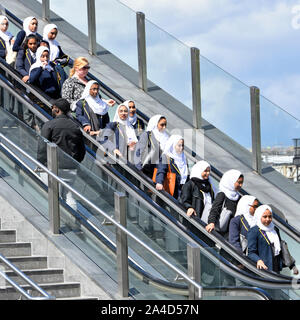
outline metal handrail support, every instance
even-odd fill
[[[121,297],[128,297],[129,289],[128,263],[128,246],[127,235],[121,230],[117,228],[116,233],[116,239],[117,261],[118,280],[119,288],[119,293]],[[115,202],[115,217],[118,223],[122,224],[126,229],[127,225],[126,212],[127,207],[126,198],[125,194],[117,192],[116,191],[114,196]]]
[[[146,52],[146,44],[145,23],[145,14],[142,12],[138,12],[136,13],[137,33],[137,40],[138,58],[139,80],[139,86],[143,91],[147,92],[148,88],[147,87],[147,73]]]
[[[0,260],[11,269],[19,276],[24,280],[32,287],[43,295],[43,297],[34,297],[30,295],[18,284],[7,276],[7,274],[1,270],[0,271],[0,275],[6,280],[17,290],[24,296],[28,299],[31,300],[53,300],[57,299],[53,296],[49,294],[41,288],[14,265],[2,255],[0,253]]]
[[[202,297],[202,291],[203,289],[201,285],[197,283],[193,280],[185,273],[171,263],[150,247],[119,223],[106,213],[100,209],[93,203],[87,199],[80,193],[70,186],[64,181],[53,173],[48,168],[32,157],[2,134],[0,132],[0,144],[2,144],[2,140],[6,141],[10,145],[24,156],[34,163],[34,164],[45,172],[57,181],[61,185],[70,191],[77,197],[84,202],[90,207],[103,216],[112,223],[120,230],[144,248],[150,253],[171,269],[176,273],[183,277],[189,284],[194,286],[199,292],[199,297]],[[8,150],[16,159],[20,159],[12,150]],[[89,222],[95,230],[99,230],[98,227],[91,222]]]

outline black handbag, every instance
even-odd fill
[[[286,241],[282,240],[281,241],[281,248],[282,258],[284,266],[289,267],[291,267],[294,263],[295,265],[295,260],[290,253]]]

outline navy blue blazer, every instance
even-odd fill
[[[5,59],[6,55],[6,45],[4,40],[0,37],[0,57],[4,59]]]
[[[91,110],[87,102],[83,99],[77,102],[76,107],[76,119],[80,122],[83,127],[87,125],[91,125],[92,126],[90,114]],[[98,120],[99,125],[99,129],[104,129],[111,119],[109,117],[108,112],[104,115],[95,114]],[[98,128],[94,128],[91,130],[98,130]]]
[[[273,270],[273,259],[274,261],[273,251],[269,240],[265,232],[258,227],[259,226],[255,226],[250,229],[247,235],[248,243],[248,255],[250,259],[257,263],[258,260],[262,260],[268,268],[268,270]],[[281,271],[283,266],[282,262],[281,253],[279,255],[279,271]],[[280,239],[279,229],[275,227],[275,229]]]
[[[97,139],[101,145],[102,144],[106,149],[106,150],[112,153],[116,149],[120,150],[124,157],[127,153],[127,144],[122,133],[120,134],[121,129],[118,122],[109,122],[101,133],[99,137]]]
[[[32,64],[35,63],[36,60],[31,56],[29,49],[25,49],[27,50],[25,52],[22,48],[18,53],[17,55],[15,68],[23,77],[29,75],[29,71]]]
[[[50,64],[54,70],[50,72],[47,70],[45,70],[41,67],[34,68],[30,73],[29,82],[30,83],[36,86],[53,99],[57,99],[61,97],[61,78],[55,67],[55,65],[50,62]]]
[[[247,237],[248,232],[250,229],[250,227],[247,221],[243,215],[241,215],[235,217],[231,219],[229,226],[229,242],[240,251],[242,252],[242,247],[240,241],[240,234],[245,235],[243,236]]]
[[[170,164],[171,172],[175,173],[176,175],[176,179],[175,188],[174,192],[173,197],[177,199],[179,197],[181,190],[181,176],[180,171],[175,163],[174,159],[170,157]],[[164,182],[165,176],[168,170],[168,166],[166,158],[163,155],[160,160],[160,162],[157,166],[156,183],[162,184],[163,186]]]
[[[22,44],[26,36],[26,32],[24,30],[20,30],[22,31],[19,31],[16,37],[15,42],[12,49],[13,51],[17,51],[18,52],[21,48],[22,50]]]

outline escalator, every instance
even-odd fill
[[[268,285],[277,288],[291,285],[291,277],[287,276],[281,276],[268,272],[258,272],[253,264],[244,257],[240,257],[231,245],[225,242],[223,238],[216,233],[208,234],[204,231],[204,225],[200,225],[191,219],[186,218],[185,213],[174,199],[164,192],[157,192],[154,187],[153,183],[145,177],[141,177],[139,172],[132,166],[122,163],[113,168],[103,164],[95,164],[93,156],[93,151],[89,149],[90,155],[80,167],[83,172],[81,183],[78,182],[78,187],[84,194],[86,193],[101,207],[106,211],[110,211],[113,216],[113,197],[108,195],[114,192],[109,193],[105,188],[110,188],[114,190],[122,189],[131,196],[132,201],[127,202],[135,204],[132,210],[128,210],[132,215],[131,220],[134,221],[131,226],[138,225],[139,229],[139,235],[143,236],[147,236],[147,241],[154,238],[156,243],[164,242],[162,246],[168,246],[171,248],[167,251],[173,252],[172,256],[184,267],[183,256],[179,244],[175,242],[172,235],[173,231],[168,233],[166,229],[175,226],[180,234],[184,234],[188,236],[199,244],[203,245],[212,256],[210,258],[221,265],[223,269],[229,268],[233,268],[238,275],[233,276],[245,280],[245,277],[250,284],[259,284],[263,287],[262,283],[269,281]],[[20,109],[20,100],[27,104],[30,108],[31,102],[24,91],[16,87],[6,79],[2,77],[1,84],[3,89],[2,96],[7,96],[8,101],[1,103],[4,108],[17,110]],[[238,269],[227,259],[219,255],[220,250],[226,251],[231,257],[247,267],[250,273],[256,274],[260,279],[264,278],[264,280],[250,280],[247,278],[249,273],[245,272],[247,276],[240,274],[244,273]],[[275,214],[275,224],[287,233],[286,237],[292,238],[296,243],[299,243],[299,233],[289,225],[282,219]],[[39,95],[30,85],[24,85],[20,79],[18,81],[16,73],[3,63],[0,64],[2,68],[21,85],[36,95],[45,104],[49,102],[40,91]],[[5,133],[13,139],[15,129],[21,127],[21,123],[16,126],[16,118],[10,118],[8,113],[1,118],[6,119],[4,127],[8,127]],[[182,224],[183,219],[200,230],[201,237],[192,234],[186,226],[187,224]],[[156,202],[141,190],[146,187],[153,193],[153,198],[158,197],[163,205],[164,209],[157,205]],[[35,132],[27,138],[27,148],[24,149],[33,152]],[[37,114],[43,122],[47,119],[49,119],[49,115],[35,104],[32,107],[32,111],[37,110],[42,113],[43,117]],[[105,184],[104,193],[106,202],[104,203],[99,199],[99,195],[95,195],[95,190],[103,189],[103,184]],[[107,95],[120,102],[122,101],[121,97],[116,96],[112,91],[104,87]],[[89,209],[82,206],[80,210],[89,216]],[[215,184],[217,184],[220,177],[214,169]],[[15,100],[12,95],[19,91],[20,96]],[[163,223],[163,227],[155,220],[158,216]],[[141,205],[142,198],[147,209],[143,209]],[[90,142],[95,142],[89,136],[85,135]],[[26,126],[22,126],[22,132],[27,130]],[[174,245],[177,253],[170,247]],[[92,173],[92,179],[85,179],[91,175]],[[22,133],[20,137],[24,138],[26,136]],[[271,281],[279,281],[276,285]],[[149,216],[149,206],[152,211]],[[147,120],[145,114],[143,119]],[[137,188],[138,184],[142,188]],[[139,184],[135,183],[139,180]]]

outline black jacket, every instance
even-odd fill
[[[208,224],[213,223],[215,224],[218,220],[222,211],[223,203],[226,208],[232,212],[232,218],[235,214],[236,210],[239,199],[235,201],[228,199],[225,194],[226,193],[220,192],[216,195],[216,197],[212,205],[212,206],[208,219]]]
[[[60,115],[55,118],[49,121],[44,124],[41,130],[41,135],[49,141],[54,143],[66,153],[79,162],[81,162],[84,158],[86,150],[85,147],[82,133],[78,125],[73,120],[69,118],[65,115]],[[69,157],[63,156],[62,152],[58,152],[59,156],[59,168],[64,169],[71,169],[76,168],[76,162],[72,161]],[[37,158],[42,164],[46,165],[47,161],[47,145],[41,138],[38,145],[38,154]]]
[[[203,193],[192,179],[190,179],[183,185],[180,196],[179,201],[184,207],[186,210],[190,208],[192,208],[196,211],[197,217],[201,219],[202,214],[204,209],[204,197]],[[211,190],[210,194],[211,194],[212,201],[214,201],[214,194],[212,186],[211,185]]]

